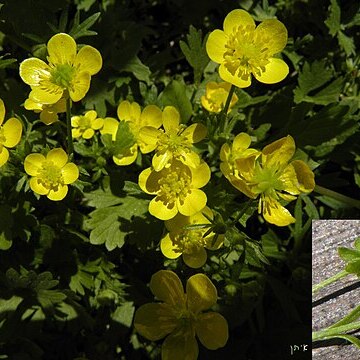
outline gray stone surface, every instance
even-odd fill
[[[312,226],[313,251],[312,252],[312,268],[313,272],[312,283],[314,285],[320,282],[344,269],[345,264],[338,255],[337,250],[338,246],[349,247],[353,247],[354,240],[360,236],[360,220],[314,220]],[[359,282],[358,277],[350,275],[328,286],[321,290],[313,296],[313,306],[312,312],[313,322],[313,332],[329,326],[343,317],[354,308],[360,304],[360,287],[341,293],[338,292],[351,285]],[[360,359],[360,350],[352,345],[336,345],[332,346],[321,347],[313,349],[313,360],[353,360]],[[324,298],[328,300],[324,302],[316,305],[314,303]],[[354,335],[359,335],[359,332]]]

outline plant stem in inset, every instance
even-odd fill
[[[312,335],[312,341],[325,340],[328,338],[336,337],[336,335],[340,335],[345,333],[347,332],[354,331],[360,329],[360,323],[358,320],[357,322],[353,322],[348,324],[336,327],[328,328],[318,331],[313,332]]]
[[[350,274],[347,271],[343,270],[333,276],[328,278],[316,285],[312,287],[312,292],[313,294],[326,286]]]

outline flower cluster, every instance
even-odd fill
[[[290,201],[295,199],[298,194],[311,192],[315,188],[314,174],[306,163],[301,160],[292,160],[296,149],[294,139],[289,135],[274,142],[266,146],[260,151],[250,148],[251,140],[250,135],[241,132],[234,140],[231,147],[227,144],[222,145],[220,157],[222,161],[221,170],[225,177],[229,180],[232,185],[251,199],[259,198],[258,212],[263,214],[265,220],[278,226],[286,226],[296,221],[295,219],[285,207],[281,204],[280,200]]]
[[[142,305],[135,313],[134,325],[136,330],[147,339],[154,341],[167,337],[162,346],[162,360],[170,360],[197,359],[199,350],[196,336],[203,346],[211,350],[215,350],[224,346],[228,339],[228,327],[226,319],[217,312],[204,312],[216,304],[217,300],[217,289],[205,274],[198,274],[191,276],[186,282],[186,294],[180,280],[174,272],[167,270],[160,270],[151,277],[150,288],[152,292],[160,302]]]

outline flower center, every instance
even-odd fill
[[[191,178],[191,174],[189,170],[187,171],[178,167],[163,170],[168,173],[162,178],[158,181],[160,188],[158,195],[165,198],[169,203],[174,203],[178,199],[182,204],[190,190]]]
[[[270,167],[272,168],[267,167],[263,168],[258,162],[255,165],[254,174],[253,178],[251,182],[255,185],[252,191],[256,193],[265,193],[267,196],[274,192],[274,190],[282,190],[282,183],[279,177],[279,169],[275,167]]]
[[[174,236],[173,240],[176,245],[181,253],[186,253],[190,254],[198,251],[198,250],[206,245],[206,241],[203,237],[203,230],[197,230],[191,229],[193,230],[183,230],[179,233]]]
[[[72,84],[73,76],[74,76],[75,68],[69,64],[60,64],[53,67],[55,68],[51,70],[51,82],[65,89],[67,89],[71,88]]]
[[[84,131],[90,128],[91,128],[91,123],[90,119],[83,115],[81,116],[80,117],[78,123],[78,127],[82,130]]]
[[[239,68],[238,76],[243,80],[248,80],[251,73],[259,75],[265,71],[265,66],[269,63],[269,59],[271,55],[267,46],[270,41],[269,37],[263,34],[256,33],[254,28],[249,25],[245,26],[240,24],[229,36],[226,46],[227,50],[224,54],[224,65],[233,76]]]
[[[38,177],[42,183],[46,188],[53,189],[58,187],[58,185],[63,184],[61,169],[51,161],[47,161],[43,162],[42,167],[39,171],[39,173]]]

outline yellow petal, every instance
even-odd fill
[[[243,26],[248,26],[250,30],[251,29],[255,29],[255,23],[252,17],[247,11],[239,9],[236,9],[232,11],[225,17],[223,27],[224,27],[224,31],[226,34],[230,34],[234,31],[236,31],[238,26],[242,25]]]
[[[180,115],[178,111],[175,107],[171,106],[166,106],[164,110],[163,109],[162,120],[163,126],[166,132],[176,132],[179,126],[180,122]]]
[[[51,189],[47,195],[48,198],[53,201],[59,201],[63,199],[64,199],[67,194],[68,190],[68,186],[66,185],[58,185],[57,190]]]
[[[72,116],[71,119],[71,126],[73,127],[77,127],[79,126],[79,122],[81,118],[81,116]]]
[[[254,199],[259,195],[254,193],[253,193],[247,184],[243,179],[236,177],[230,174],[230,175],[223,174],[229,179],[229,180],[232,185],[241,192],[250,198]]]
[[[73,128],[72,131],[72,137],[74,138],[78,138],[82,136],[82,130],[79,128]]]
[[[37,86],[41,80],[46,79],[51,79],[50,67],[43,61],[37,58],[30,58],[23,61],[20,65],[19,72],[20,76],[25,83],[31,86]]]
[[[227,37],[223,31],[218,29],[216,29],[210,33],[206,43],[206,50],[208,55],[211,60],[217,63],[222,63],[224,60],[224,54],[227,50],[225,46],[227,42]]]
[[[246,149],[250,146],[251,142],[251,137],[246,133],[242,133],[244,132],[240,133],[234,138],[233,145],[233,150],[235,153],[244,151]]]
[[[30,188],[36,193],[40,195],[46,195],[49,193],[49,189],[43,186],[41,181],[36,177],[32,177],[29,182]]]
[[[177,207],[180,213],[186,216],[191,216],[198,212],[205,207],[207,200],[206,194],[202,191],[198,189],[192,189],[186,196],[184,200],[183,201],[177,200]]]
[[[54,104],[59,101],[63,94],[63,89],[57,85],[50,82],[45,82],[44,80],[44,86],[40,87],[36,87],[32,88],[32,90],[29,95],[29,99],[35,102],[35,103],[39,103],[45,105],[50,104]]]
[[[263,164],[267,167],[279,167],[279,165],[287,164],[289,160],[293,157],[296,149],[294,139],[289,135],[273,142],[264,147],[262,151],[262,160]]]
[[[1,126],[5,117],[5,106],[3,101],[0,97],[0,124]]]
[[[137,332],[141,335],[147,339],[152,341],[156,341],[164,337],[170,333],[176,328],[177,324],[176,318],[172,307],[167,304],[161,303],[150,303],[141,306],[135,313],[134,320],[134,326]]]
[[[153,105],[147,105],[142,112],[140,117],[141,127],[146,126],[150,126],[155,128],[159,128],[162,124],[162,112],[157,106]]]
[[[182,134],[184,136],[192,143],[196,143],[202,140],[206,137],[207,131],[207,130],[206,126],[200,123],[194,123],[185,129]]]
[[[225,143],[224,143],[221,148],[220,151],[220,160],[223,161],[227,161],[231,152],[231,150],[229,144]]]
[[[95,133],[93,129],[87,129],[83,132],[82,137],[85,139],[89,139],[93,137]]]
[[[154,127],[150,126],[146,126],[142,127],[139,133],[139,138],[146,144],[156,145],[158,141],[158,138],[159,136],[162,132]]]
[[[138,153],[138,147],[136,143],[132,146],[132,147],[120,154],[113,156],[113,160],[115,164],[120,166],[124,166],[132,164],[136,160]]]
[[[239,71],[237,70],[234,75],[231,74],[223,64],[221,64],[219,68],[219,74],[222,80],[223,80],[240,88],[245,88],[250,86],[251,84],[251,76],[249,76],[247,80],[244,80],[239,77],[238,74]]]
[[[188,266],[192,268],[199,268],[203,266],[206,262],[207,258],[207,253],[205,249],[201,247],[197,250],[199,251],[188,253],[183,253],[183,257],[184,263]]]
[[[213,312],[208,312],[199,315],[197,319],[195,330],[198,337],[203,346],[211,350],[215,350],[219,348],[224,347],[228,340],[228,324],[225,318],[221,315],[217,313]]]
[[[201,311],[206,310],[216,304],[217,300],[217,291],[214,285],[206,275],[199,273],[190,277],[187,282],[186,287],[187,303],[188,309],[196,314],[200,313]]]
[[[279,226],[286,226],[290,224],[295,222],[295,218],[293,218],[289,211],[284,207],[275,199],[269,197],[265,197],[263,201],[263,207],[262,212],[265,220],[270,223]]]
[[[262,83],[271,84],[277,83],[281,81],[287,76],[289,72],[289,68],[287,64],[281,59],[277,58],[270,58],[268,63],[265,67],[265,71],[262,71],[260,75],[256,73],[253,74],[256,79]]]
[[[192,334],[190,330],[186,332],[180,330],[176,332],[170,334],[165,340],[162,346],[162,350],[161,357],[162,360],[196,360],[198,357],[198,346],[197,342],[195,338]]]
[[[315,184],[314,178],[314,174],[311,170],[307,164],[300,160],[295,160],[291,162],[291,165],[295,170],[298,183],[298,187],[301,192],[308,193],[314,190]]]
[[[40,119],[44,124],[49,125],[50,125],[59,120],[58,116],[56,112],[49,111],[46,109],[42,111],[41,111],[40,115]]]
[[[150,214],[156,217],[161,220],[168,220],[172,218],[178,213],[178,209],[175,202],[173,202],[169,203],[167,199],[164,199],[157,196],[149,202],[149,210]]]
[[[173,158],[172,153],[171,151],[166,150],[162,153],[158,152],[153,156],[152,161],[152,166],[153,166],[155,171],[159,171],[163,169],[172,159]]]
[[[196,188],[200,188],[204,186],[209,182],[211,175],[211,171],[209,167],[205,161],[202,161],[200,165],[198,167],[194,168],[190,168],[192,175],[192,186]]]
[[[100,118],[96,118],[98,119],[94,119],[91,124],[92,129],[97,130],[101,129],[103,127],[104,123],[104,119]]]
[[[255,31],[255,35],[259,38],[265,38],[270,40],[266,43],[266,47],[271,55],[281,52],[285,47],[287,43],[287,30],[283,23],[275,19],[266,19],[258,25]]]
[[[158,182],[161,178],[161,174],[157,172],[153,172],[151,168],[146,168],[140,173],[138,181],[139,186],[141,190],[149,194],[156,194],[159,189],[159,185]]]
[[[79,175],[79,170],[77,166],[73,163],[67,163],[63,168],[62,166],[61,172],[64,183],[65,184],[70,184],[74,182],[78,179]]]
[[[22,132],[22,125],[20,121],[18,119],[14,118],[9,118],[3,126],[3,135],[5,138],[5,142],[4,140],[3,145],[9,148],[16,146],[19,142],[21,138]]]
[[[55,35],[48,41],[47,48],[49,56],[48,61],[54,64],[68,64],[73,65],[75,58],[77,49],[76,48],[76,43],[74,39],[70,35],[63,33],[59,33]]]
[[[68,156],[65,151],[61,148],[57,148],[50,150],[47,155],[46,158],[48,161],[52,161],[54,164],[60,168],[61,168],[66,164],[68,160]]]
[[[9,151],[4,147],[2,147],[2,150],[0,152],[0,167],[4,165],[8,160],[9,156]]]
[[[74,78],[72,82],[72,86],[68,89],[69,91],[70,98],[75,102],[77,102],[84,98],[90,87],[90,83],[91,77],[89,73],[85,72],[77,72],[74,74]]]
[[[131,103],[129,101],[125,100],[120,103],[117,110],[118,119],[127,121],[136,122],[139,118],[140,120],[141,113],[141,109],[139,104],[135,102]]]
[[[102,66],[102,58],[100,53],[98,50],[91,46],[86,45],[81,48],[76,56],[74,63],[74,67],[78,67],[78,71],[84,72],[82,71],[88,72],[91,76],[99,72]]]
[[[119,124],[118,120],[114,119],[116,118],[107,117],[105,118],[104,119],[104,124],[101,130],[100,131],[101,134],[108,134],[112,135],[112,139],[115,140],[117,131]]]
[[[175,246],[171,239],[171,238],[168,232],[161,240],[160,243],[160,247],[162,254],[166,257],[170,259],[175,259],[181,256],[181,251],[179,251],[177,246]]]
[[[185,296],[183,286],[179,278],[175,272],[168,270],[161,270],[152,275],[150,283],[150,288],[152,292],[157,299],[166,303],[170,305],[177,305],[183,307],[185,306]]]
[[[43,164],[46,160],[44,156],[42,154],[34,153],[35,154],[30,154],[25,158],[24,163],[24,168],[26,173],[31,176],[37,176],[42,167]]]

